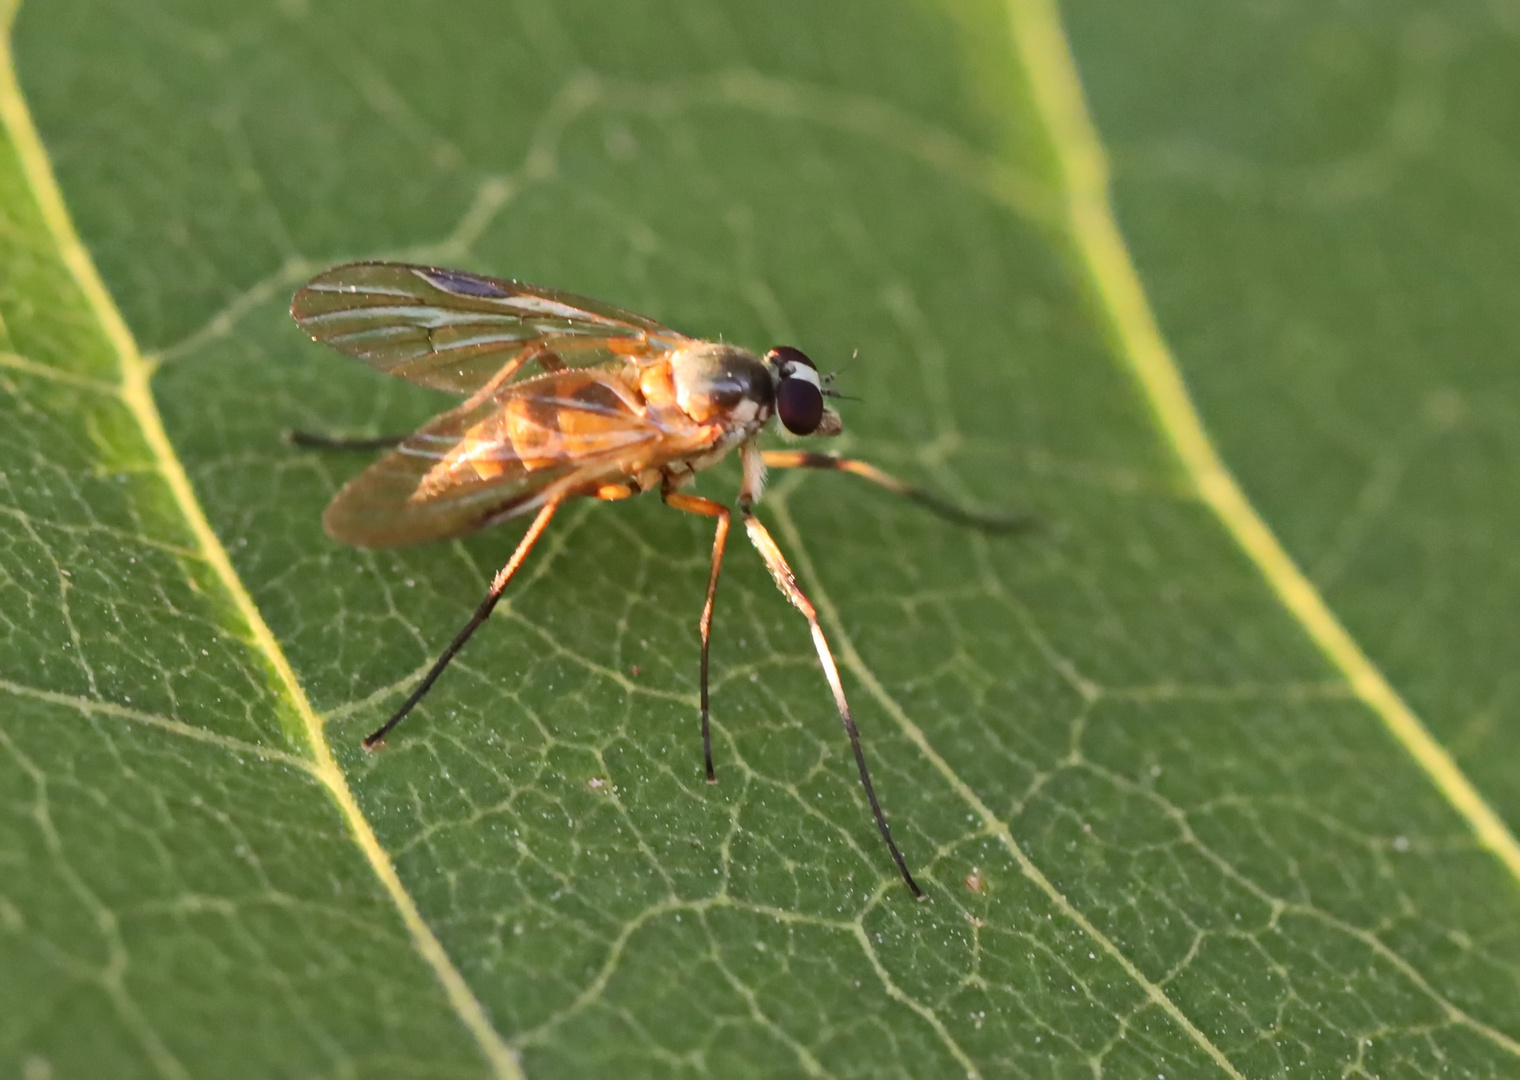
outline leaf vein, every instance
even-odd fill
[[[1257,568],[1264,581],[1361,701],[1369,707],[1474,832],[1482,845],[1520,880],[1520,843],[1452,758],[1355,641],[1247,498],[1212,444],[1149,305],[1109,202],[1107,161],[1086,108],[1075,64],[1050,0],[1010,0],[1014,37],[1065,179],[1069,234],[1101,309],[1110,324],[1120,359],[1131,369],[1153,411],[1158,429],[1166,437],[1200,496]]]
[[[499,1078],[523,1080],[522,1068],[424,919],[362,812],[324,737],[321,723],[275,637],[236,572],[223,545],[215,535],[165,431],[149,385],[153,366],[146,360],[104,284],[67,211],[50,162],[21,95],[11,51],[11,32],[17,3],[0,13],[0,119],[20,159],[30,190],[58,252],[115,353],[121,372],[120,396],[140,428],[168,488],[201,553],[252,633],[253,644],[284,691],[297,728],[293,736],[307,740],[313,759],[312,769],[329,791],[354,840],[392,900],[423,961],[433,969],[450,1004]]]
[[[1168,1015],[1233,1080],[1245,1079],[1218,1047],[1182,1011],[1157,983],[1147,977],[1116,943],[1097,928],[1031,860],[1014,838],[1010,828],[956,772],[931,744],[924,732],[906,713],[859,654],[828,592],[823,587],[784,500],[769,504],[801,578],[807,581],[807,593],[827,627],[842,667],[849,669],[960,799],[978,816],[989,835],[994,836],[1012,857],[1023,875],[1050,900],[1051,904],[1115,961],[1155,1005]]]
[[[1115,341],[1115,350],[1136,379],[1153,412],[1157,428],[1170,443],[1186,475],[1274,593],[1353,691],[1378,717],[1473,830],[1481,844],[1520,879],[1520,844],[1470,781],[1351,636],[1252,505],[1211,442],[1154,315],[1124,241],[1110,201],[1106,155],[1087,108],[1076,64],[1052,0],[1009,0],[1011,34],[1063,178],[1069,238]],[[1520,1043],[1468,1016],[1436,994],[1417,970],[1373,935],[1311,908],[1300,912],[1329,921],[1363,941],[1443,1005],[1449,1019],[1469,1025],[1512,1053],[1520,1052]],[[1223,1063],[1227,1060],[1210,1042],[1203,1043]]]
[[[103,699],[84,697],[24,685],[0,678],[0,692],[64,707],[88,717],[104,716],[150,727],[221,748],[240,755],[244,754],[287,765],[315,775],[315,768],[311,760],[291,753],[213,732],[172,718],[136,709]]]

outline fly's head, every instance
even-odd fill
[[[776,413],[785,429],[795,435],[812,435],[833,436],[842,433],[843,425],[839,415],[825,404],[824,397],[830,395],[829,376],[820,376],[813,361],[800,350],[789,346],[778,346],[768,351],[763,359],[772,379]]]

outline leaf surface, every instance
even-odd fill
[[[1207,490],[1135,352],[1119,287],[1129,263],[1105,264],[1081,185],[1085,126],[1053,10],[1042,4],[627,5],[185,4],[156,1],[24,7],[13,34],[20,88],[5,89],[3,321],[0,794],[0,1054],[25,1075],[702,1076],[1506,1076],[1520,1058],[1520,905],[1503,850],[1353,681]],[[838,475],[775,476],[762,511],[832,637],[894,831],[931,898],[913,904],[877,838],[803,624],[736,533],[720,594],[714,639],[716,788],[701,781],[695,628],[711,532],[647,499],[563,513],[502,608],[381,755],[358,747],[465,618],[518,532],[389,553],[343,549],[321,535],[320,508],[363,461],[283,446],[287,427],[373,434],[417,425],[447,401],[304,341],[284,310],[294,286],[323,266],[355,257],[428,260],[598,296],[699,336],[801,347],[843,376],[847,450],[974,505],[1035,510],[1039,533],[1002,539],[956,529]],[[1226,208],[1143,164],[1192,70],[1219,76],[1217,128],[1317,161],[1330,134],[1286,127],[1225,76],[1288,70],[1269,37],[1234,24],[1214,37],[1183,17],[1127,26],[1117,5],[1076,4],[1069,15],[1102,135],[1119,151],[1118,208],[1164,332],[1199,389],[1203,420],[1269,526],[1311,570],[1365,469],[1315,469],[1303,415],[1365,448],[1330,385],[1245,398],[1231,384],[1282,385],[1282,353],[1218,346],[1249,327],[1232,282],[1268,316],[1308,302],[1255,273],[1261,251],[1302,270],[1295,232]],[[1411,656],[1377,613],[1408,598],[1356,557],[1324,596],[1437,739],[1463,763],[1461,663],[1504,685],[1438,607],[1423,608],[1441,646]],[[1354,111],[1388,112],[1395,82],[1295,75]],[[1475,497],[1453,518],[1437,503],[1406,504],[1421,529],[1502,529]],[[1347,379],[1382,382],[1377,340],[1346,320]],[[1502,78],[1448,57],[1454,100],[1499,101]],[[1442,384],[1412,348],[1388,394],[1412,407]],[[1287,281],[1333,311],[1349,277],[1328,267]],[[1293,474],[1325,479],[1295,486],[1274,471],[1272,415],[1284,402]],[[1458,165],[1432,154],[1421,191],[1460,202]],[[1410,212],[1372,190],[1365,229],[1392,228]],[[1456,777],[1504,818],[1508,798],[1477,769]],[[728,499],[738,477],[730,465],[703,477],[703,491]],[[1409,298],[1432,298],[1435,276],[1406,281]],[[1482,752],[1498,777],[1504,724]]]
[[[1319,591],[1512,829],[1520,822],[1520,731],[1512,658],[1520,645],[1513,613],[1520,594],[1511,538],[1516,534],[1520,325],[1511,312],[1520,273],[1513,251],[1520,210],[1513,193],[1520,153],[1506,105],[1518,88],[1513,62],[1520,19],[1505,5],[1378,4],[1359,10],[1290,5],[1275,12],[1205,4],[1177,6],[1144,57],[1131,47],[1145,17],[1138,9],[1075,3],[1070,16],[1098,120],[1110,142],[1120,216],[1162,323],[1225,457]],[[1175,70],[1188,70],[1192,90],[1180,106]],[[1272,79],[1241,78],[1268,69]]]

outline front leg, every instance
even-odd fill
[[[741,511],[748,512],[760,499],[764,489],[770,454],[760,451],[753,440],[741,445],[740,450],[741,463],[743,472],[738,500],[738,505]]]
[[[919,504],[939,516],[953,522],[990,532],[1015,532],[1028,530],[1036,524],[1035,519],[1027,515],[1009,515],[989,514],[959,506],[931,492],[908,484],[867,462],[812,451],[767,451],[762,454],[762,467],[783,468],[806,468],[850,473]]]

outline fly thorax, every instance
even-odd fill
[[[702,424],[724,424],[735,430],[756,431],[770,418],[775,395],[771,376],[760,359],[745,350],[719,343],[702,342],[673,354],[670,361],[677,405],[693,420]]]

